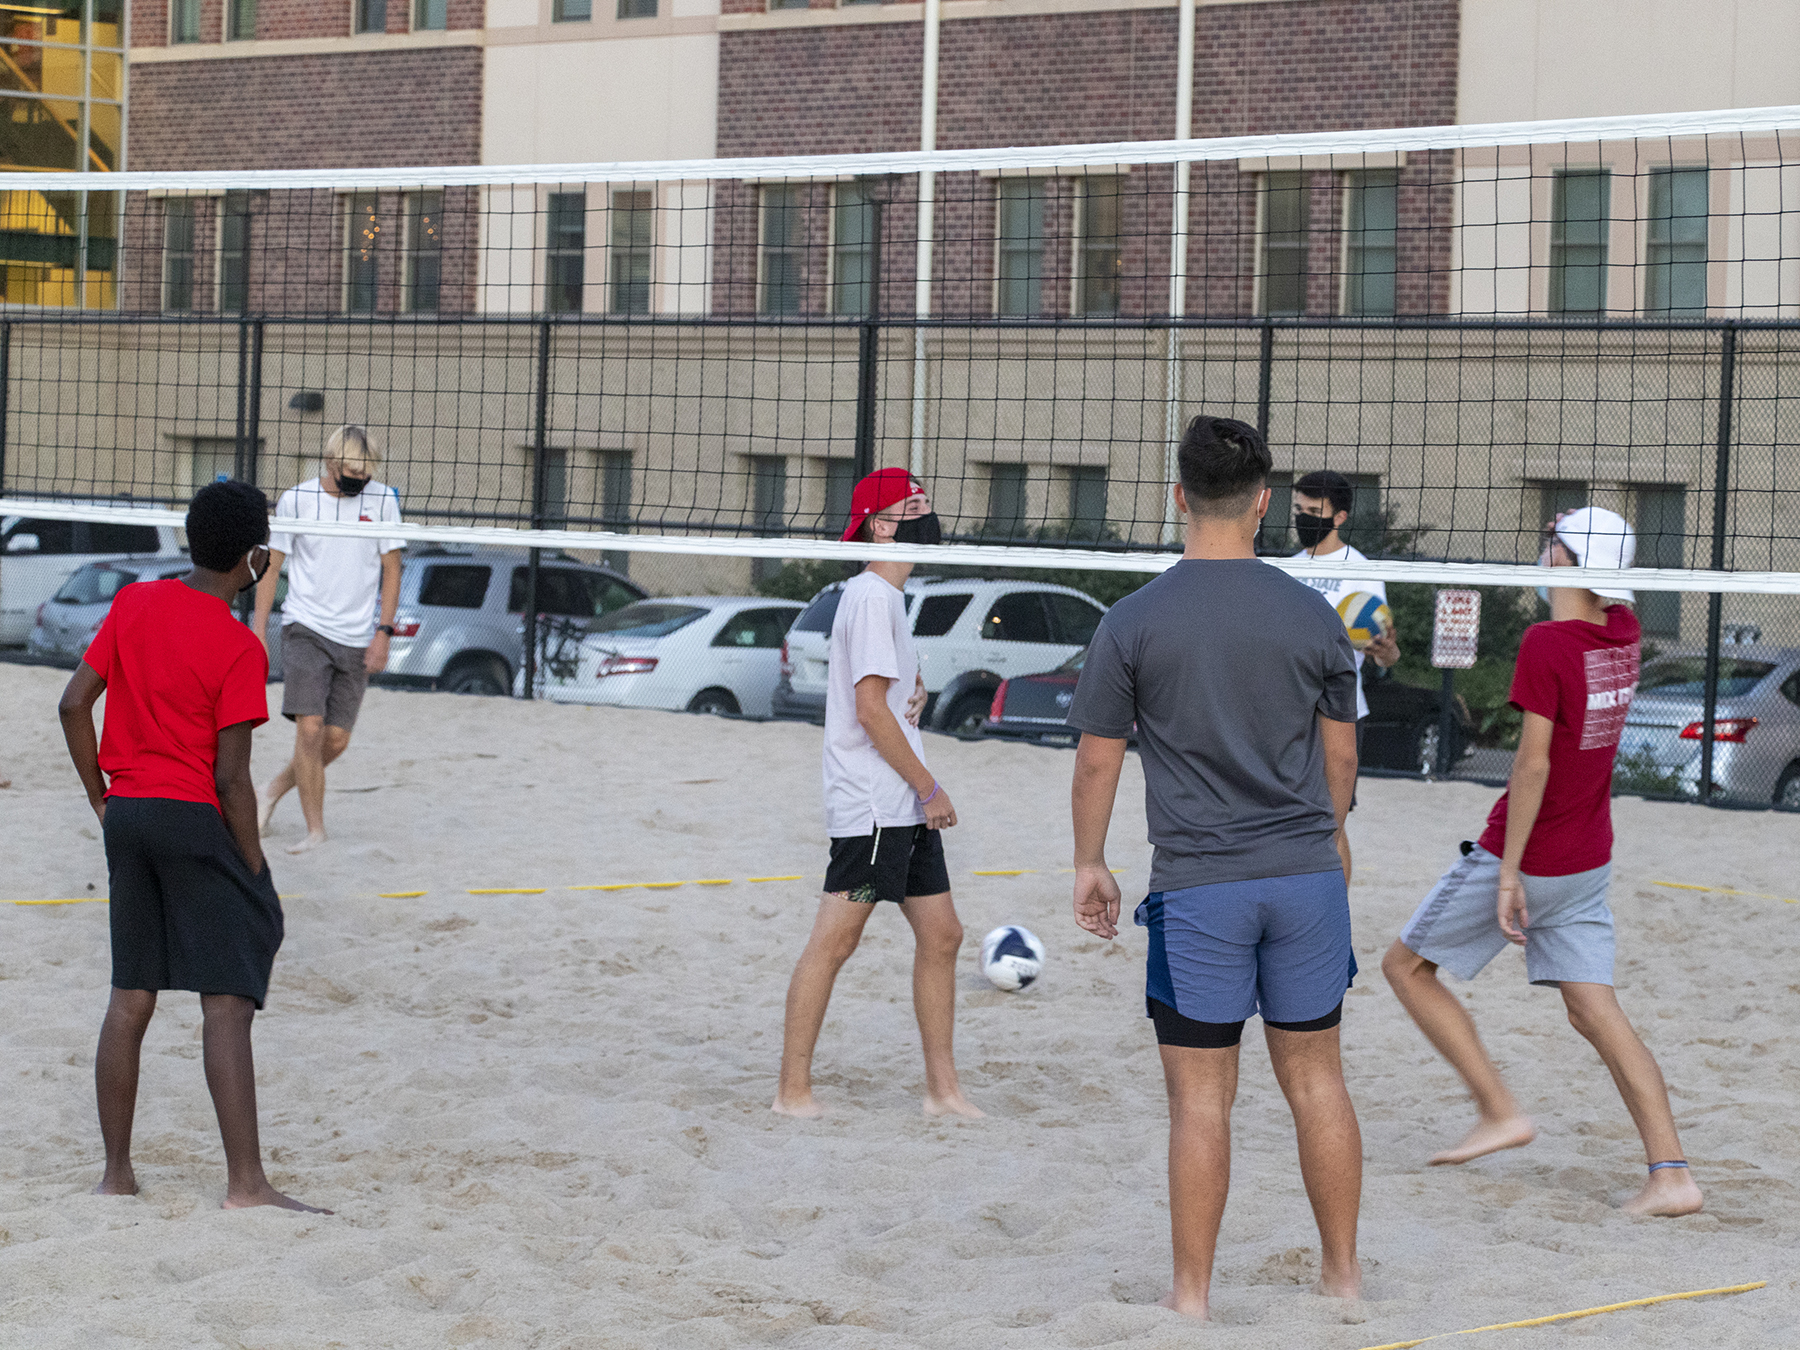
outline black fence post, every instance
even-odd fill
[[[875,455],[877,376],[883,212],[884,201],[872,197],[868,204],[872,217],[870,272],[867,310],[859,331],[858,360],[858,380],[854,461],[856,479],[873,472]]]
[[[531,529],[543,529],[547,482],[546,461],[550,360],[553,322],[546,318],[539,324],[532,466]],[[528,555],[527,581],[523,607],[524,663],[523,698],[535,698],[538,590],[541,549],[532,546]]]
[[[1441,674],[1439,737],[1437,746],[1435,772],[1438,777],[1445,778],[1449,776],[1455,761],[1452,744],[1455,733],[1455,716],[1454,669],[1446,666]]]
[[[1274,327],[1272,320],[1266,318],[1261,326],[1259,350],[1259,372],[1257,418],[1257,428],[1266,443],[1269,429],[1272,393],[1272,370]]]
[[[249,370],[248,409],[239,480],[255,485],[260,469],[260,418],[263,378],[264,322],[260,319],[251,324]]]
[[[238,350],[237,395],[233,477],[240,481],[246,481],[247,449],[247,431],[251,329],[250,321],[240,320],[238,327]]]
[[[9,408],[10,378],[10,355],[12,324],[11,320],[0,320],[0,495],[4,495],[8,438],[7,427]]]
[[[1715,466],[1711,568],[1716,571],[1725,569],[1732,424],[1735,396],[1738,329],[1728,324],[1721,333],[1720,383]],[[1722,592],[1714,591],[1708,597],[1707,643],[1705,660],[1699,800],[1709,802],[1713,794],[1714,743],[1721,658],[1722,614]]]

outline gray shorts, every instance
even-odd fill
[[[1526,892],[1526,969],[1533,984],[1576,982],[1612,985],[1615,953],[1614,919],[1606,903],[1611,864],[1592,870],[1559,877],[1521,876]],[[1509,944],[1498,923],[1496,898],[1501,859],[1477,846],[1441,877],[1402,931],[1399,939],[1411,952],[1469,981]]]
[[[349,731],[354,727],[369,679],[364,663],[364,648],[349,647],[332,641],[296,622],[284,625],[281,631],[284,688],[282,712],[290,721],[302,716],[323,716],[326,725]]]

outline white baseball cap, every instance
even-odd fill
[[[1555,536],[1574,555],[1578,566],[1608,569],[1630,569],[1635,563],[1635,533],[1619,513],[1600,507],[1584,507],[1569,513],[1555,523]],[[1592,593],[1603,598],[1633,603],[1635,592],[1625,589],[1604,589],[1595,587]]]

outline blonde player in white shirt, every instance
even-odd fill
[[[1366,561],[1366,556],[1342,539],[1340,532],[1350,517],[1355,488],[1344,475],[1328,469],[1305,474],[1292,487],[1295,530],[1303,547],[1294,557],[1308,557],[1324,563]],[[1402,655],[1392,632],[1356,652],[1357,680],[1357,748],[1360,762],[1364,721],[1370,710],[1361,677],[1365,655],[1383,669],[1392,667]],[[1358,592],[1374,594],[1386,603],[1385,585],[1381,581],[1349,578],[1308,576],[1300,579],[1321,593],[1334,608],[1348,595]],[[1349,871],[1348,845],[1346,841],[1346,876]]]
[[[397,493],[372,477],[381,455],[367,430],[348,424],[333,432],[326,442],[321,474],[284,492],[277,503],[270,544],[270,562],[257,589],[252,629],[267,647],[267,625],[284,559],[289,561],[289,587],[282,618],[283,714],[297,725],[294,758],[260,793],[260,818],[265,830],[280,798],[297,786],[308,834],[286,851],[304,853],[326,842],[323,809],[325,768],[346,750],[370,675],[385,669],[401,584],[401,539],[290,534],[281,530],[282,519],[401,522]]]

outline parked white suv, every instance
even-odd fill
[[[80,522],[11,515],[0,518],[0,646],[23,646],[30,637],[38,608],[58,593],[69,578],[86,564],[137,555],[179,558],[182,553],[176,530],[170,527],[99,522]]]
[[[923,725],[962,736],[979,736],[997,687],[1005,679],[1054,669],[1088,644],[1106,608],[1080,591],[1052,584],[995,580],[914,578],[904,586],[905,602],[928,699]],[[823,721],[830,632],[841,593],[841,582],[819,593],[789,629],[782,650],[782,673],[772,701],[775,717]]]

